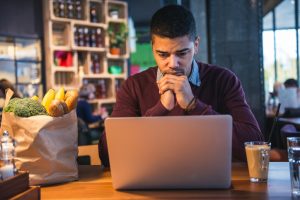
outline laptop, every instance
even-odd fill
[[[286,108],[297,108],[299,107],[298,96],[297,88],[281,88],[278,92],[278,97],[279,101],[281,104],[280,110],[279,112],[280,114],[284,114]]]
[[[114,189],[199,189],[204,188],[209,189],[222,189],[229,188],[231,184],[231,165],[232,143],[232,117],[229,115],[210,115],[206,116],[175,116],[141,117],[109,118],[105,119],[105,125],[112,180]]]

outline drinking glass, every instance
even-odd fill
[[[287,140],[288,156],[290,169],[291,187],[292,194],[295,196],[300,196],[300,183],[299,178],[300,178],[299,174],[300,166],[300,137],[288,137]]]
[[[248,168],[250,179],[251,182],[266,182],[268,178],[269,158],[269,151],[270,153],[271,144],[266,142],[258,141],[255,141],[251,142],[246,142],[245,145],[246,154],[247,158]]]

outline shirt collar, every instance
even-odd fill
[[[194,60],[193,59],[192,65],[191,72],[188,78],[189,82],[190,82],[194,85],[198,86],[199,87],[201,83],[199,72],[199,68],[197,62]],[[159,81],[163,76],[163,75],[159,68],[157,70],[157,81]]]

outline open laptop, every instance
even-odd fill
[[[279,101],[281,104],[280,110],[279,112],[280,114],[284,114],[286,108],[297,108],[299,107],[298,96],[297,88],[280,88],[278,92],[278,97]]]
[[[232,121],[231,115],[210,115],[208,116],[183,116],[139,117],[117,118],[109,118],[105,120],[105,125],[113,186],[116,189],[189,189],[212,188],[229,188],[231,184]]]

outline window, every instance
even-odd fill
[[[276,53],[277,75],[277,80],[282,83],[283,83],[286,79],[291,78],[297,79],[296,60],[296,30],[294,29],[284,29],[282,30],[277,30],[275,31],[276,45],[275,50],[276,48]]]
[[[297,52],[297,36],[297,27],[296,20],[297,14],[295,8],[296,5],[299,5],[300,0],[283,0],[278,6],[267,14],[263,19],[263,43],[264,65],[265,93],[268,94],[273,91],[273,86],[275,82],[279,82],[283,83],[286,79],[291,78],[297,79],[299,82],[299,77],[297,73],[299,69],[299,64],[297,63],[299,60],[299,56]],[[298,13],[300,10],[298,6],[298,8]]]
[[[26,97],[36,95],[42,96],[41,71],[41,50],[40,39],[32,38],[12,37],[0,36],[0,79],[6,79],[14,84],[19,93]]]
[[[266,94],[272,91],[275,80],[275,59],[274,40],[274,32],[272,31],[263,31],[263,42],[264,66],[264,72],[265,88]]]

